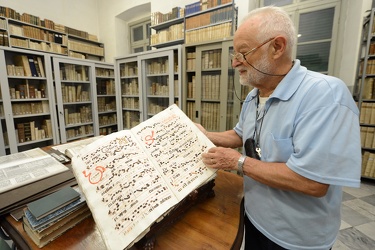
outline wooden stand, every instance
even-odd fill
[[[158,233],[163,232],[165,229],[170,227],[178,220],[193,206],[207,199],[215,196],[215,192],[212,190],[215,185],[215,180],[211,180],[211,181],[200,187],[192,192],[171,210],[168,215],[167,215],[159,222],[155,223],[150,227],[150,231],[139,241],[135,245],[136,249],[150,250],[154,249],[155,243]]]

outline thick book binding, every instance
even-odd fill
[[[34,217],[38,220],[50,214],[80,198],[80,194],[71,187],[65,187],[58,191],[37,200],[33,202],[27,204],[28,210],[32,213]]]

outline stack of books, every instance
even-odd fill
[[[23,227],[25,231],[38,247],[42,247],[57,238],[65,232],[76,225],[84,219],[90,216],[91,212],[86,204],[86,200],[77,186],[75,188],[67,187],[63,188],[58,191],[44,197],[28,204],[24,210],[23,223]]]
[[[23,213],[23,208],[29,203],[54,192],[64,187],[73,186],[77,184],[73,174],[67,165],[64,165],[66,161],[59,161],[57,158],[40,148],[32,149],[0,157],[0,184],[0,215],[11,214],[17,221],[22,219]]]

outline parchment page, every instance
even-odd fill
[[[125,130],[108,135],[90,144],[81,150],[72,160],[72,168],[77,181],[86,197],[88,205],[109,249],[121,249],[129,247],[145,233],[152,223],[159,219],[171,208],[195,189],[215,176],[215,171],[206,167],[201,160],[201,154],[213,145],[196,126],[175,104],[130,130]]]
[[[201,154],[206,151],[214,145],[180,109],[175,105],[173,105],[137,126],[131,129],[136,136],[142,142],[139,144],[146,148],[146,152],[150,155],[150,159],[155,162],[156,167],[168,185],[173,191],[178,199],[181,200],[197,188],[216,176],[216,170],[207,168],[202,161]]]
[[[131,246],[137,237],[150,227],[151,224],[178,202],[163,180],[160,175],[137,142],[130,130],[124,130],[119,132],[108,135],[82,149],[79,154],[72,158],[72,168],[78,183],[86,197],[88,205],[91,211],[108,249],[123,249]]]

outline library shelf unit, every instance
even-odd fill
[[[54,111],[55,105],[51,65],[51,60],[49,54],[35,52],[27,50],[2,47],[0,50],[0,71],[5,73],[0,75],[0,79],[2,96],[2,103],[4,111],[4,119],[1,119],[1,126],[3,135],[2,139],[5,145],[5,153],[9,154],[23,151],[37,147],[42,147],[59,143],[59,139],[56,128],[56,116]]]
[[[83,37],[68,34],[68,55],[72,57],[83,59],[86,59],[100,61],[104,61],[104,44],[100,42],[95,41],[83,38]]]
[[[55,30],[21,21],[13,19],[7,18],[7,24],[9,35],[9,41],[10,47],[28,49],[47,52],[52,53],[64,55],[68,55],[68,49],[67,36],[64,32],[59,32]]]
[[[104,44],[97,41],[96,37],[87,33],[87,32],[76,30],[62,25],[56,24],[49,20],[41,20],[37,17],[29,15],[25,15],[30,18],[30,22],[21,21],[17,19],[0,16],[0,46],[9,46],[13,48],[19,48],[42,52],[46,52],[61,55],[68,56],[76,58],[100,61],[104,61]],[[44,26],[41,25],[42,22]]]
[[[375,30],[374,17],[375,9],[372,9],[370,13],[364,18],[359,56],[358,71],[358,75],[354,91],[354,99],[357,101],[360,114],[361,144],[362,148],[362,171],[361,175],[363,178],[375,180],[375,83],[374,85],[375,77]]]
[[[181,71],[180,73],[182,59],[181,58],[181,46],[177,46],[173,48],[171,47],[164,49],[165,50],[160,49],[155,52],[141,55],[139,58],[141,65],[141,69],[145,72],[142,72],[142,85],[144,88],[143,103],[144,115],[143,119],[146,120],[169,106],[173,104],[177,104],[177,106],[181,107],[181,93],[180,89],[181,83]]]
[[[98,102],[98,106],[97,108],[98,112],[99,126],[99,135],[107,135],[118,131],[117,118],[118,118],[117,111],[117,101],[115,81],[114,65],[107,63],[95,63],[96,92]]]
[[[125,57],[120,57],[115,59],[115,66],[117,90],[121,95],[121,99],[118,103],[118,108],[121,116],[118,120],[123,122],[119,124],[119,129],[128,129],[151,117],[171,105],[176,103],[182,110],[182,90],[181,85],[182,81],[181,77],[182,49],[182,45],[176,45],[167,48],[132,54]]]
[[[64,143],[75,140],[99,135],[98,101],[96,94],[96,90],[95,67],[94,63],[86,60],[62,57],[54,56],[53,59],[54,80],[57,104],[57,113],[61,143]]]
[[[211,41],[218,40],[219,39],[232,37],[237,26],[237,9],[233,0],[229,2],[197,12],[190,13],[185,15],[185,44],[200,43],[198,42]]]
[[[157,48],[161,48],[169,46],[172,46],[184,43],[184,8],[175,7],[168,13],[155,12],[151,14],[151,24],[150,28],[153,33],[150,37],[150,46]]]
[[[208,43],[184,45],[184,58],[185,66],[183,72],[185,83],[182,85],[185,86],[183,98],[184,107],[184,111],[192,121],[199,123],[209,131],[223,131],[233,128],[237,122],[239,117],[242,101],[246,96],[251,88],[240,86],[238,72],[231,67],[231,59],[230,55],[233,54],[233,43],[231,39],[216,40]]]
[[[153,25],[149,27],[157,33],[151,35],[150,38],[150,46],[157,48],[161,48],[185,43],[184,42],[184,17],[179,17],[164,22]]]
[[[119,129],[129,129],[139,124],[143,120],[142,105],[142,90],[139,79],[141,78],[138,71],[139,67],[137,53],[116,59],[115,67],[116,83],[117,93],[121,93],[121,97],[117,99],[117,107],[119,116],[118,121],[119,125]]]

